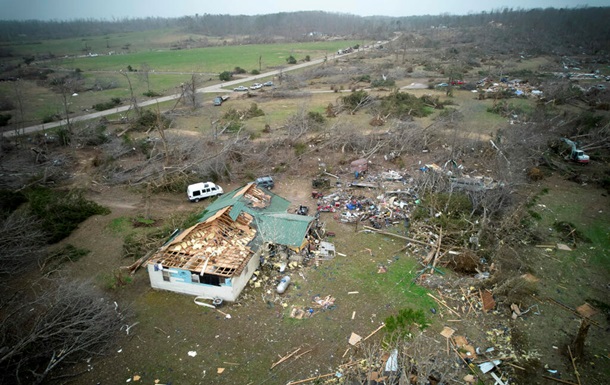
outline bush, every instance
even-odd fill
[[[307,116],[308,120],[312,122],[312,123],[323,124],[326,120],[324,116],[321,113],[313,111],[309,111],[307,114]]]
[[[64,264],[70,262],[75,262],[89,253],[90,251],[86,249],[77,248],[71,244],[67,244],[62,247],[50,253],[44,260],[41,265],[41,270],[47,273],[50,273],[57,270]]]
[[[147,91],[142,94],[147,97],[158,97],[163,95],[159,93],[151,90]]]
[[[160,123],[162,129],[168,128],[170,124],[170,119],[163,115],[159,115],[151,110],[144,110],[141,115],[136,121],[131,124],[131,129],[135,131],[148,131],[149,129],[157,127]]]
[[[231,79],[233,75],[230,71],[223,71],[223,72],[219,74],[219,79],[222,81],[227,81],[231,80]]]
[[[370,75],[366,74],[367,75],[363,75],[358,78],[354,79],[358,82],[364,82],[369,83],[371,82],[371,78]]]
[[[251,118],[260,116],[264,116],[265,114],[263,110],[259,108],[257,104],[256,103],[252,103],[249,109],[246,114],[246,118]]]
[[[244,69],[238,66],[239,67],[235,67],[233,72],[236,74],[244,74],[248,72]]]
[[[18,192],[7,190],[2,189],[0,192],[0,218],[4,217],[16,210],[19,206],[27,201],[26,196],[22,192]]]
[[[50,123],[55,121],[59,119],[58,118],[57,114],[48,114],[44,116],[43,116],[42,120],[41,120],[43,124]]]
[[[45,188],[36,188],[25,193],[29,203],[29,212],[41,220],[43,228],[50,234],[49,242],[52,243],[58,242],[68,236],[82,222],[93,215],[104,215],[110,213],[110,210],[101,206],[94,202],[86,200],[81,191],[65,191],[53,190]]]
[[[305,143],[301,142],[298,142],[294,144],[295,155],[298,156],[302,155],[306,152],[307,148],[307,146]]]
[[[106,110],[111,109],[121,104],[121,99],[117,97],[110,99],[110,101],[101,103],[100,103],[93,105],[93,109],[97,111],[102,111]]]
[[[391,115],[396,118],[400,119],[404,119],[411,116],[418,117],[423,117],[427,116],[431,113],[430,109],[426,107],[424,100],[408,93],[404,93],[396,91],[382,99],[381,110],[382,115]]]
[[[251,75],[259,75],[260,73],[260,71],[256,69],[255,69],[251,71]]]
[[[422,310],[415,310],[408,308],[405,309],[401,309],[396,316],[390,316],[385,319],[385,327],[389,337],[388,343],[392,344],[394,340],[399,340],[405,338],[412,338],[412,330],[415,325],[419,330],[423,330],[431,324],[426,318]]]
[[[9,113],[2,113],[4,114],[0,114],[0,127],[3,127],[8,125],[8,123],[12,117],[13,116]]]
[[[380,88],[385,88],[394,87],[395,85],[395,81],[394,79],[386,78],[385,80],[383,79],[377,79],[371,82],[371,86],[373,87]]]
[[[296,64],[297,62],[297,60],[293,57],[295,56],[290,55],[287,59],[286,57],[286,62],[289,64]]]
[[[341,98],[344,105],[349,108],[351,109],[355,109],[363,100],[369,97],[369,95],[366,91],[362,90],[358,91],[355,91],[348,95]]]

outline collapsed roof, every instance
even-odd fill
[[[212,274],[225,277],[231,277],[240,274],[256,250],[264,243],[272,243],[300,249],[303,245],[313,217],[286,213],[290,202],[279,196],[257,187],[253,182],[225,194],[209,205],[197,224],[186,230],[165,245],[149,260],[149,264],[160,264],[164,267],[184,269],[201,274]]]

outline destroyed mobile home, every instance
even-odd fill
[[[277,246],[298,252],[307,249],[310,231],[315,218],[302,215],[291,214],[287,212],[290,202],[275,194],[257,187],[253,182],[223,195],[209,206],[197,224],[177,235],[163,246],[149,260],[147,266],[152,288],[229,301],[235,301],[254,273],[258,268],[262,257]]]

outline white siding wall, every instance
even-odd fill
[[[151,284],[153,288],[197,296],[214,297],[220,298],[226,301],[232,302],[236,300],[241,292],[248,282],[254,272],[259,266],[260,262],[259,253],[256,253],[250,260],[240,276],[231,278],[229,287],[223,284],[220,286],[192,283],[190,277],[190,272],[178,269],[169,269],[170,271],[183,273],[179,277],[175,277],[173,273],[169,282],[163,280],[163,273],[161,270],[155,271],[153,264],[148,264],[147,268]]]

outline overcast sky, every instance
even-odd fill
[[[362,16],[379,15],[389,16],[434,15],[445,13],[456,15],[482,12],[506,7],[523,9],[552,7],[559,8],[610,6],[610,0],[458,0],[334,0],[153,0],[0,0],[0,19],[19,20],[27,20],[31,19],[46,20],[103,19],[109,20],[126,18],[159,17],[176,17],[199,14],[236,14],[252,15],[305,10],[318,10],[353,14]]]

